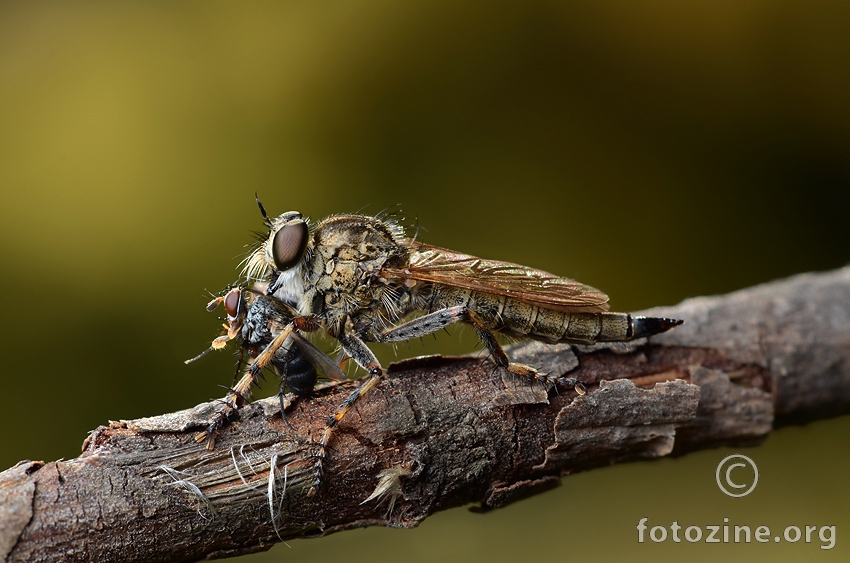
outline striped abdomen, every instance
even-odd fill
[[[462,305],[473,311],[490,330],[514,337],[522,337],[551,342],[564,342],[590,344],[597,342],[608,342],[625,341],[660,333],[680,324],[679,320],[649,317],[636,317],[627,313],[607,312],[569,312],[549,309],[504,296],[445,286],[435,287],[435,294],[431,304],[431,311]]]

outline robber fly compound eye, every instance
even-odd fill
[[[275,234],[272,243],[272,255],[276,266],[278,270],[283,271],[288,270],[300,262],[303,257],[307,247],[309,232],[306,222],[300,219],[296,220],[285,225]]]

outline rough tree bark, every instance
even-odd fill
[[[534,343],[513,348],[513,357],[551,374],[570,373],[588,384],[589,394],[578,397],[572,390],[548,391],[494,371],[487,359],[427,357],[394,364],[381,384],[343,421],[333,441],[324,482],[318,494],[307,498],[312,446],[327,414],[349,393],[355,382],[320,388],[315,399],[297,401],[286,410],[292,429],[284,425],[275,401],[256,401],[224,432],[212,453],[193,442],[194,431],[207,424],[218,406],[213,402],[174,414],[101,426],[88,438],[78,459],[48,463],[25,461],[0,474],[0,554],[8,561],[188,561],[263,551],[281,539],[322,535],[352,527],[375,525],[412,527],[437,510],[473,502],[489,509],[556,485],[564,474],[616,462],[652,458],[720,445],[756,445],[775,427],[850,412],[850,267],[822,274],[807,274],[718,297],[699,298],[645,313],[685,319],[685,325],[647,342],[592,347],[546,346]]]

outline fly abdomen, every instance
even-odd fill
[[[500,316],[493,325],[494,329],[514,337],[528,337],[553,343],[561,341],[570,321],[571,313],[545,308],[512,298],[500,297],[504,302]]]
[[[627,341],[634,338],[634,333],[631,314],[625,313],[612,313],[607,312],[595,314],[599,319],[600,330],[594,341],[597,342],[608,342]]]
[[[681,324],[681,320],[661,318],[633,316],[627,313],[604,312],[600,313],[569,313],[569,323],[560,341],[585,343],[604,342],[619,342],[628,341],[661,333]]]
[[[508,332],[516,336],[524,336],[529,334],[535,327],[535,321],[538,315],[538,307],[518,300],[507,298],[502,313],[502,323]]]
[[[631,338],[639,338],[662,333],[674,327],[682,324],[684,320],[676,319],[636,316],[631,318],[632,322],[632,334]]]
[[[628,313],[606,312],[569,312],[536,305],[507,296],[447,286],[436,286],[429,308],[430,312],[462,306],[467,307],[487,329],[514,337],[527,337],[552,343],[563,342],[582,344],[592,344],[598,342],[623,342],[660,333],[680,324],[680,320],[649,317],[634,317]]]
[[[317,381],[318,375],[314,366],[301,354],[285,351],[285,353],[277,355],[271,362],[283,381],[293,394],[301,397],[310,396]]]
[[[598,328],[595,323],[585,322],[583,316],[580,320],[577,314],[538,307],[538,311],[529,335],[538,339],[556,342],[565,340],[565,335],[571,331],[573,338],[579,337],[582,342],[588,338],[593,339],[598,332]],[[587,318],[587,322],[594,319]]]
[[[627,313],[605,312],[596,313],[566,312],[540,308],[528,336],[543,340],[590,344],[598,342],[623,342],[664,332],[682,323],[680,320],[649,317],[634,317]]]
[[[550,342],[592,343],[606,341],[621,341],[630,339],[630,318],[629,314],[613,313],[583,313],[563,311],[543,307],[508,297],[487,294],[482,292],[472,292],[467,305],[492,329],[516,337],[527,337]]]
[[[508,299],[503,296],[475,291],[469,291],[469,298],[467,302],[467,307],[471,310],[488,326],[498,326],[502,321],[502,312]]]

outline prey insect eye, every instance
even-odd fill
[[[224,303],[226,312],[229,317],[237,317],[239,312],[241,297],[241,293],[238,289],[230,290],[224,300]]]
[[[308,238],[308,228],[306,222],[299,220],[284,226],[274,236],[272,247],[272,253],[275,264],[278,270],[284,271],[289,269],[296,265],[304,255],[307,246]]]

